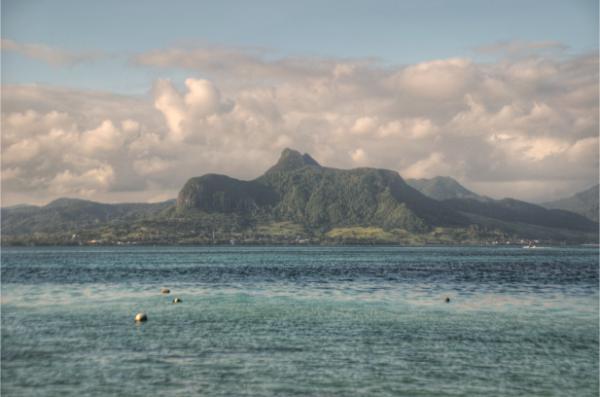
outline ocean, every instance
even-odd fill
[[[1,255],[1,396],[410,396],[599,396],[599,264],[597,248],[419,247],[354,246],[350,247],[149,247],[121,246],[117,247],[50,247],[16,248],[3,247]],[[135,324],[134,315],[145,311],[148,321]],[[170,288],[171,294],[161,294],[161,288]],[[183,302],[172,304],[176,296]]]

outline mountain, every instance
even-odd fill
[[[431,198],[411,186],[395,171],[371,168],[361,168],[346,170],[322,166],[309,155],[286,148],[277,163],[256,179],[246,181],[219,174],[209,174],[189,179],[181,189],[176,200],[153,204],[105,204],[75,199],[59,199],[41,207],[27,206],[2,209],[2,244],[223,244],[233,242],[249,244],[287,244],[300,241],[318,243],[474,244],[518,241],[522,239],[539,239],[549,243],[598,242],[598,224],[582,216],[566,211],[554,210],[512,199],[492,200],[469,191],[450,178],[436,178],[419,184],[421,188],[439,199]]]
[[[236,214],[237,216],[291,222],[305,226],[310,230],[332,230],[337,228],[366,227],[376,227],[385,230],[400,229],[415,233],[426,233],[438,228],[461,228],[476,227],[491,228],[518,234],[520,230],[526,230],[529,235],[539,233],[545,236],[562,235],[554,233],[559,229],[592,234],[597,231],[597,224],[577,215],[563,211],[549,210],[539,206],[512,199],[494,200],[472,193],[450,177],[439,177],[428,180],[411,180],[412,187],[393,171],[370,168],[343,170],[321,166],[310,155],[287,149],[282,152],[278,162],[261,176],[251,181],[241,181],[221,175],[208,175],[190,179],[180,192],[177,202],[177,212],[181,215],[204,212]]]
[[[586,217],[596,222],[599,222],[599,185],[595,185],[587,190],[577,193],[572,196],[558,200],[541,204],[544,207],[552,209],[559,209],[573,212]]]
[[[407,179],[406,182],[412,187],[429,197],[438,200],[442,200],[460,198],[466,198],[484,201],[488,199],[465,188],[454,179],[446,176],[439,176],[429,179]]]
[[[177,208],[180,213],[192,210],[215,212],[236,213],[243,216],[260,214],[280,220],[292,221],[315,228],[328,229],[345,226],[376,226],[390,228],[401,228],[413,231],[422,231],[432,226],[462,225],[466,222],[466,218],[418,192],[405,183],[398,173],[387,170],[368,168],[343,170],[320,166],[310,155],[286,149],[276,164],[260,177],[251,181],[241,181],[221,175],[207,175],[189,180],[178,195]]]

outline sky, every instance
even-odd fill
[[[175,197],[186,179],[214,171],[249,180],[264,172],[287,146],[310,154],[322,164],[339,168],[374,167],[393,169],[406,178],[427,178],[439,175],[452,176],[472,190],[495,198],[510,197],[536,202],[560,198],[598,183],[598,1],[553,1],[317,1],[291,2],[273,1],[55,1],[3,0],[1,4],[2,206],[24,203],[44,204],[58,197],[77,197],[106,202],[158,201]]]

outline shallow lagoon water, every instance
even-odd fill
[[[523,396],[598,396],[599,313],[598,294],[598,249],[562,248],[527,250],[519,248],[288,247],[232,247],[110,247],[4,248],[2,252],[2,368],[1,391],[4,396],[100,395],[313,396]],[[138,310],[148,313],[148,322],[136,325],[132,319]],[[171,295],[161,295],[160,288],[170,287]],[[171,304],[175,295],[184,301],[180,304]]]

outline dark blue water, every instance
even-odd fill
[[[4,248],[2,252],[2,357],[1,390],[3,396],[101,395],[312,396],[532,396],[598,396],[599,313],[599,266],[597,249],[569,248],[530,249],[510,248],[287,247],[118,247],[114,248]],[[133,323],[135,313],[145,311],[149,320],[142,324]],[[161,287],[171,288],[171,295],[160,294]],[[173,296],[182,298],[182,304],[172,304]]]

